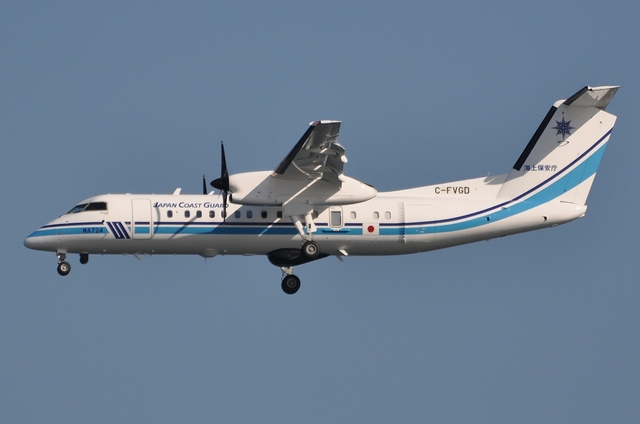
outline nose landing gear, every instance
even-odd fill
[[[58,261],[57,271],[59,275],[64,276],[68,275],[70,273],[71,267],[69,263],[65,261],[66,255],[66,253],[59,252],[57,255],[59,262]]]
[[[59,275],[64,276],[68,275],[70,273],[71,267],[69,263],[67,262],[60,262],[57,267],[57,271]]]
[[[66,260],[66,252],[57,252],[56,255],[58,259],[57,271],[59,275],[63,276],[67,276],[71,270],[71,266]],[[89,259],[89,253],[80,253],[80,264],[87,264]]]

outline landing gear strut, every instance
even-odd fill
[[[281,283],[281,287],[284,292],[289,295],[295,294],[299,290],[301,283],[299,278],[293,274],[293,267],[281,267],[284,275]]]
[[[313,214],[311,210],[305,214],[305,226],[304,228],[299,216],[295,215],[290,216],[293,223],[304,242],[301,248],[301,252],[304,257],[310,260],[316,260],[320,255],[320,248],[317,242],[313,241],[313,233],[317,231],[317,229],[313,221]]]
[[[64,276],[68,275],[70,273],[71,267],[69,263],[65,261],[66,255],[65,253],[57,253],[57,258],[58,256],[59,262],[57,267],[57,271],[59,275]]]

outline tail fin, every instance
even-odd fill
[[[585,203],[599,164],[617,117],[604,111],[619,87],[615,86],[585,87],[567,99],[557,101],[549,111],[508,175],[497,196],[502,199],[519,199],[544,190],[546,199],[550,200],[558,198],[562,201],[581,205]]]

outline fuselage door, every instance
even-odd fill
[[[336,229],[342,228],[344,224],[343,218],[342,207],[338,206],[332,206],[329,210],[329,227]]]
[[[132,239],[150,239],[153,234],[153,225],[152,218],[151,201],[148,199],[132,199]]]
[[[414,242],[430,242],[434,240],[435,236],[433,222],[435,219],[435,208],[431,205],[421,204],[413,201],[404,203],[404,219],[405,223],[404,227],[404,241],[409,243]]]

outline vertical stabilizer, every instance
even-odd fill
[[[615,116],[604,111],[606,107],[619,88],[614,86],[586,87],[567,99],[557,101],[551,108],[538,128],[508,175],[497,197],[503,199],[521,198],[545,188],[553,188],[547,192],[562,201],[584,205],[607,142],[616,120]]]

